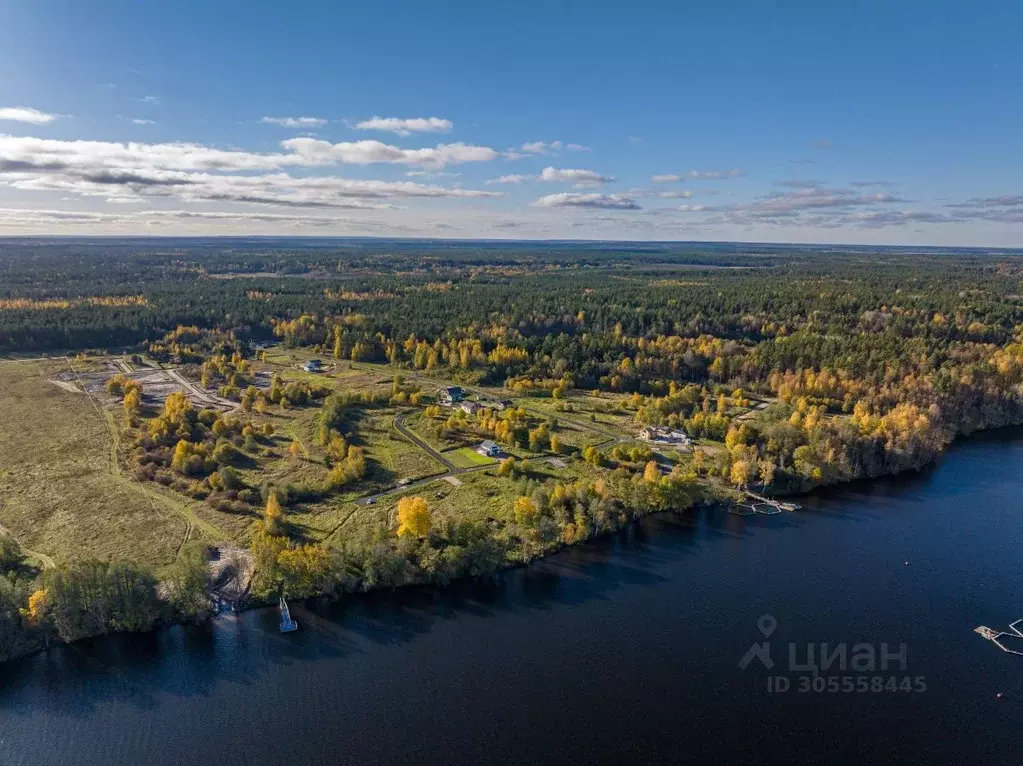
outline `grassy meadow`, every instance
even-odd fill
[[[190,513],[181,499],[152,485],[144,487],[119,471],[110,419],[83,394],[70,393],[47,381],[50,376],[69,369],[63,361],[29,361],[0,364],[0,390],[4,391],[0,413],[0,522],[28,549],[41,552],[57,562],[86,558],[127,558],[158,567],[173,561],[186,535],[199,535],[203,522]]]

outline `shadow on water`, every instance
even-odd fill
[[[804,523],[791,516],[738,518],[719,508],[703,508],[681,513],[665,513],[647,517],[614,534],[566,549],[538,562],[485,579],[457,581],[446,587],[412,587],[382,592],[346,595],[341,601],[313,600],[292,607],[304,630],[284,637],[277,632],[277,610],[263,609],[221,617],[211,623],[173,627],[145,634],[122,634],[83,640],[71,646],[57,645],[37,655],[0,665],[0,704],[6,712],[29,715],[36,707],[5,704],[28,686],[36,687],[50,711],[71,717],[87,717],[97,705],[115,701],[148,710],[158,706],[163,695],[206,696],[222,682],[253,685],[275,668],[295,663],[358,655],[369,646],[408,643],[430,632],[437,622],[466,618],[487,619],[502,614],[541,612],[599,601],[624,588],[663,585],[670,580],[658,571],[664,561],[683,555],[695,555],[708,546],[731,543],[755,536],[760,528],[776,529]]]
[[[304,630],[283,637],[277,632],[277,610],[260,609],[198,625],[175,626],[150,633],[113,635],[53,647],[42,653],[0,666],[0,705],[6,713],[31,715],[41,701],[53,712],[70,717],[87,717],[96,706],[113,701],[145,709],[155,708],[163,695],[207,696],[222,682],[252,685],[281,665],[358,655],[370,646],[407,643],[430,632],[437,622],[466,618],[487,619],[502,614],[541,612],[603,600],[622,588],[660,586],[669,580],[657,571],[663,561],[679,554],[695,554],[703,547],[756,535],[755,524],[738,525],[723,509],[701,509],[683,513],[666,513],[648,517],[615,534],[566,549],[529,566],[503,572],[492,578],[457,581],[446,587],[413,587],[367,594],[351,594],[336,602],[321,600],[293,604],[293,611]],[[16,698],[28,687],[35,687],[33,704],[19,705]],[[755,519],[772,527],[796,523],[789,518]]]

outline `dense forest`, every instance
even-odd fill
[[[707,411],[706,387],[771,394],[787,405],[732,436],[786,470],[798,465],[809,480],[825,481],[881,473],[926,462],[954,435],[1023,420],[1018,393],[1023,361],[1023,257],[1010,253],[957,253],[785,248],[774,246],[532,244],[347,241],[19,241],[0,246],[0,351],[40,351],[145,346],[182,326],[218,330],[242,341],[276,338],[291,346],[314,346],[338,358],[384,362],[425,371],[440,369],[462,381],[503,385],[520,392],[592,389],[641,395],[637,418],[648,423],[679,422],[722,439],[728,427]]]

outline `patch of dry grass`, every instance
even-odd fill
[[[109,559],[131,559],[157,567],[173,561],[191,523],[169,503],[177,502],[146,491],[132,477],[121,474],[114,459],[114,441],[105,415],[83,394],[73,394],[48,382],[49,377],[68,368],[63,361],[26,362],[0,365],[0,499],[0,520],[24,546],[52,556],[57,562],[94,557]]]

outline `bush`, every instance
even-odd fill
[[[230,466],[237,465],[242,456],[230,442],[222,441],[214,449],[212,455],[214,461],[221,466]]]

